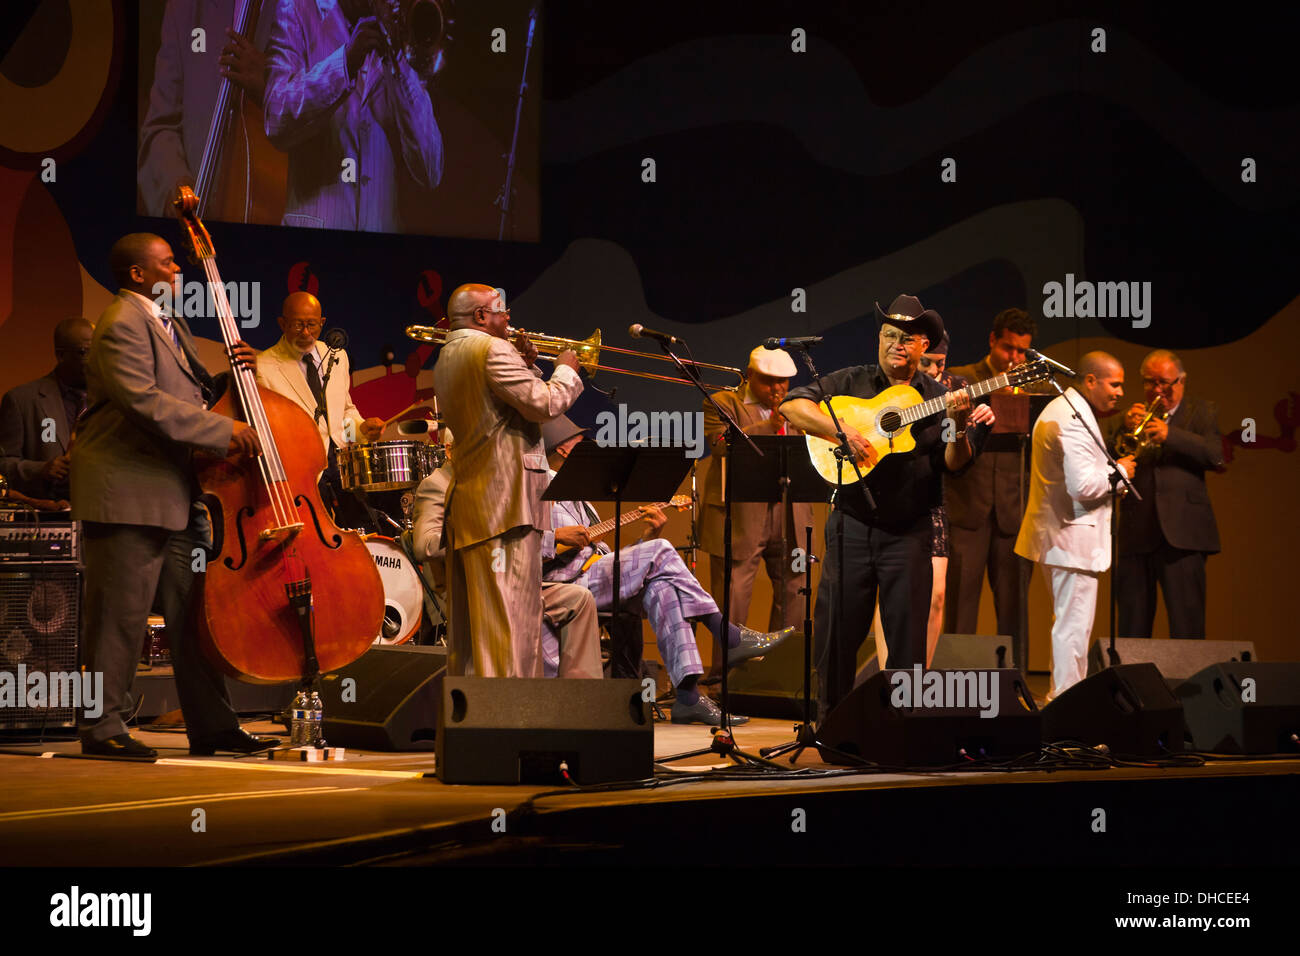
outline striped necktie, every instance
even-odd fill
[[[181,348],[178,335],[172,321],[164,313],[159,316],[164,329],[167,332],[178,349]]]

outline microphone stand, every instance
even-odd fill
[[[730,615],[730,595],[732,575],[732,482],[724,482],[723,492],[724,514],[724,565],[720,644],[722,649],[721,712],[719,725],[714,731],[710,747],[682,753],[659,759],[656,763],[665,763],[713,753],[726,757],[739,764],[781,770],[778,765],[761,757],[744,752],[736,746],[729,722],[728,673]],[[701,380],[694,366],[688,367],[672,350],[669,344],[661,339],[655,338],[662,350],[674,363],[683,375],[683,380],[695,386],[726,424],[726,440],[730,448],[736,436],[748,443],[758,457],[764,457],[762,452],[749,436],[745,434],[733,417],[717,403]]]
[[[1109,590],[1110,636],[1108,651],[1109,666],[1121,664],[1116,646],[1117,616],[1117,594],[1115,583],[1118,555],[1119,489],[1120,484],[1139,501],[1143,500],[1134,485],[1119,466],[1105,443],[1084,421],[1076,407],[1052,376],[1048,381],[1069,406],[1073,417],[1078,420],[1094,443],[1102,452],[1110,465],[1111,533],[1111,556]]]
[[[534,36],[538,10],[536,2],[530,12],[529,26],[526,43],[523,70],[519,87],[511,146],[508,156],[505,182],[496,202],[501,208],[498,241],[503,240],[507,222],[511,211],[510,206],[513,189],[512,180],[515,166],[520,122],[525,92],[527,88],[527,72]]]
[[[806,569],[805,609],[803,722],[795,727],[796,739],[775,746],[760,748],[760,754],[765,757],[782,755],[794,750],[789,762],[794,765],[806,748],[815,747],[821,752],[836,754],[850,764],[862,763],[861,759],[826,746],[819,740],[811,709],[811,657],[814,629],[811,608],[811,563]],[[836,490],[833,501],[837,509],[843,499],[843,468],[846,458],[852,466],[869,507],[874,513],[876,504],[850,446],[842,426],[825,391],[822,379],[816,368],[806,344],[786,346],[798,351],[809,370],[820,397],[820,405],[824,405],[833,423],[839,443],[836,453],[837,463]],[[833,603],[838,623],[838,632],[842,640],[846,632],[844,617],[844,515],[841,509],[836,529],[837,578]],[[807,545],[811,554],[811,529],[807,530]]]

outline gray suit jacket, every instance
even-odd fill
[[[52,487],[41,475],[45,463],[67,451],[71,430],[57,380],[52,372],[43,377],[16,387],[5,394],[0,406],[0,471],[12,487],[27,495],[40,498],[52,498]],[[42,440],[47,419],[54,422],[54,441],[46,442]]]
[[[183,319],[174,318],[184,355],[140,299],[121,291],[97,322],[87,366],[88,406],[72,452],[71,469],[72,512],[74,519],[153,526],[175,531],[187,527],[195,489],[191,454],[196,447],[224,457],[233,431],[233,419],[205,410],[202,383],[210,380],[196,353],[190,332]]]
[[[1214,553],[1220,551],[1220,539],[1205,480],[1206,471],[1222,471],[1224,467],[1221,435],[1217,426],[1218,411],[1214,402],[1185,397],[1169,422],[1168,434],[1164,446],[1148,446],[1137,458],[1137,469],[1133,481],[1143,500],[1127,495],[1121,503],[1119,552],[1124,555],[1149,553],[1160,547],[1163,539],[1176,549]],[[1123,422],[1123,416],[1115,416],[1107,441],[1113,452]]]

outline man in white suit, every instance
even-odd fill
[[[375,441],[383,431],[384,423],[380,418],[363,418],[350,398],[350,367],[346,353],[338,349],[331,360],[329,349],[318,340],[323,324],[320,302],[309,292],[293,292],[285,299],[277,321],[283,334],[278,343],[257,355],[257,376],[259,384],[292,400],[315,420],[330,465],[322,477],[322,496],[337,516],[339,505],[347,503],[338,475],[337,450],[356,441]]]
[[[1086,676],[1087,648],[1095,616],[1099,577],[1110,566],[1111,536],[1110,466],[1096,440],[1101,438],[1096,417],[1112,414],[1123,394],[1123,367],[1110,353],[1094,351],[1082,357],[1075,386],[1049,403],[1040,416],[1033,431],[1032,478],[1028,504],[1014,552],[1043,565],[1053,595],[1052,678],[1049,701]],[[1135,466],[1132,456],[1118,461],[1126,476],[1132,477]]]

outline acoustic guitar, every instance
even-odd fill
[[[853,426],[879,455],[876,465],[888,455],[912,451],[917,443],[910,432],[913,424],[946,411],[946,395],[924,400],[919,392],[910,385],[895,385],[868,399],[839,395],[830,397],[834,410],[842,425]],[[1048,378],[1053,373],[1046,362],[1039,361],[1017,367],[990,379],[956,390],[952,394],[966,393],[973,399],[1008,386],[1022,386]],[[837,442],[807,434],[806,441],[811,463],[822,478],[830,484],[837,484],[839,450]],[[858,475],[846,461],[843,473],[843,485],[858,482]],[[875,466],[859,460],[859,467],[864,479]]]
[[[651,508],[666,509],[671,507],[680,511],[692,507],[692,501],[690,495],[677,495],[669,501],[640,507],[622,515],[618,526],[623,527],[646,518]],[[614,530],[615,521],[610,518],[588,527],[589,540],[593,543]],[[608,555],[597,552],[590,556],[584,564],[582,570],[584,572],[599,559]],[[557,544],[556,552],[558,556],[576,549],[571,545]]]

